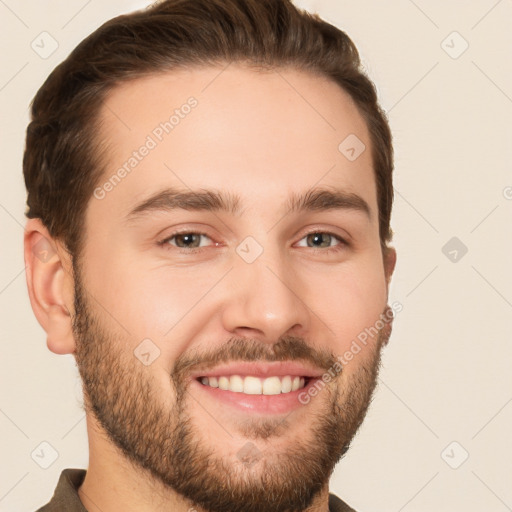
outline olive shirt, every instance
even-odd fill
[[[80,500],[78,494],[78,489],[82,483],[86,474],[86,470],[80,469],[65,469],[62,472],[53,496],[49,503],[44,506],[39,508],[37,512],[87,512]],[[333,494],[329,494],[329,512],[356,512]]]

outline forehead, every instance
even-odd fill
[[[315,186],[325,185],[361,195],[372,207],[376,207],[376,191],[367,126],[350,96],[330,79],[293,69],[258,70],[233,62],[229,65],[175,70],[137,79],[118,86],[109,94],[100,112],[100,139],[105,142],[105,170],[99,186],[112,182],[103,204],[122,213],[128,212],[135,203],[164,187],[178,187],[182,189],[226,189],[256,207],[261,206],[261,198],[266,197],[272,205],[287,201],[283,193],[301,193]]]

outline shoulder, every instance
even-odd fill
[[[82,469],[75,469],[69,468],[62,471],[52,498],[47,504],[37,510],[37,512],[55,512],[65,510],[68,512],[87,512],[85,508],[82,504],[78,495],[78,489],[85,478],[86,470]]]

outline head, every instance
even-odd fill
[[[28,195],[26,242],[27,276],[33,310],[48,334],[48,347],[56,353],[74,353],[83,382],[91,449],[107,442],[162,494],[173,492],[207,510],[303,510],[322,490],[361,423],[374,390],[382,347],[391,334],[387,291],[396,256],[391,246],[392,160],[391,133],[371,82],[362,71],[357,50],[346,34],[313,15],[297,10],[288,0],[168,0],[142,11],[110,20],[88,37],[55,69],[34,98],[24,160],[24,172]],[[270,395],[252,395],[257,380]]]

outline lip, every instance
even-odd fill
[[[315,379],[321,377],[325,372],[311,365],[302,362],[292,361],[283,361],[281,362],[238,362],[216,366],[215,368],[195,371],[191,375],[191,379],[197,379],[201,377],[213,377],[239,375],[242,377],[251,376],[263,378],[271,376],[283,377],[288,375],[293,377],[296,376]]]
[[[192,379],[191,388],[196,396],[198,401],[201,402],[201,398],[214,402],[219,402],[245,414],[273,415],[282,414],[288,414],[296,410],[307,406],[309,402],[304,403],[300,401],[300,395],[304,393],[308,394],[309,390],[319,379],[317,378],[308,378],[305,387],[288,393],[282,393],[278,395],[252,395],[215,388],[203,384],[196,379]],[[215,377],[215,372],[210,375]]]
[[[301,394],[308,393],[309,389],[326,373],[317,367],[302,361],[283,361],[275,362],[257,361],[255,362],[233,362],[219,365],[213,368],[195,371],[191,373],[191,388],[198,393],[198,398],[202,396],[205,400],[222,404],[245,414],[273,415],[290,413],[307,405],[300,401]],[[217,377],[224,376],[229,377],[237,374],[242,377],[251,376],[262,378],[273,376],[282,377],[286,376],[306,378],[306,384],[304,388],[276,395],[252,395],[214,388],[200,382],[201,377]]]

